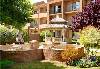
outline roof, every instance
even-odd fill
[[[60,18],[57,14],[56,18],[54,18],[50,21],[54,23],[56,22],[60,23],[58,22],[64,22],[62,23],[67,22],[67,21],[62,18]]]
[[[55,18],[50,21],[52,22],[65,22],[67,21],[62,18]]]
[[[68,28],[68,25],[62,24],[42,24],[38,27],[41,29],[45,29],[56,28]]]

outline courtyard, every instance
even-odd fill
[[[45,0],[40,1],[36,0],[38,1],[35,3],[30,3],[34,0],[8,0],[2,0],[0,6],[0,10],[1,8],[0,15],[0,69],[100,69],[100,1],[98,0],[46,0],[46,2],[43,1]]]

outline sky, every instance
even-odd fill
[[[35,3],[38,2],[43,1],[47,2],[47,0],[31,0],[31,3]]]

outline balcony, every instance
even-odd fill
[[[77,10],[75,11],[68,11],[64,13],[66,14],[70,14],[77,13],[79,11]]]
[[[47,17],[47,13],[39,13],[38,14],[34,14],[33,13],[32,18],[40,18]]]

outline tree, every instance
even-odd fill
[[[76,31],[80,29],[82,29],[87,26],[90,25],[91,25],[99,29],[100,29],[100,2],[98,1],[94,2],[91,2],[86,6],[84,8],[82,11],[82,12],[77,13],[76,16],[73,16],[72,27],[74,31]]]
[[[96,28],[92,26],[87,26],[89,27],[86,27],[81,31],[78,33],[80,37],[80,39],[78,39],[78,41],[81,45],[89,46],[87,47],[94,46],[99,46],[97,45],[99,38],[100,40],[100,30],[99,30]],[[87,44],[88,44],[89,45],[87,45]]]
[[[27,0],[0,0],[0,21],[1,25],[3,23],[6,25],[11,25],[17,28],[20,28],[24,25],[29,21],[28,18],[31,14],[32,10],[32,7],[29,1]]]

